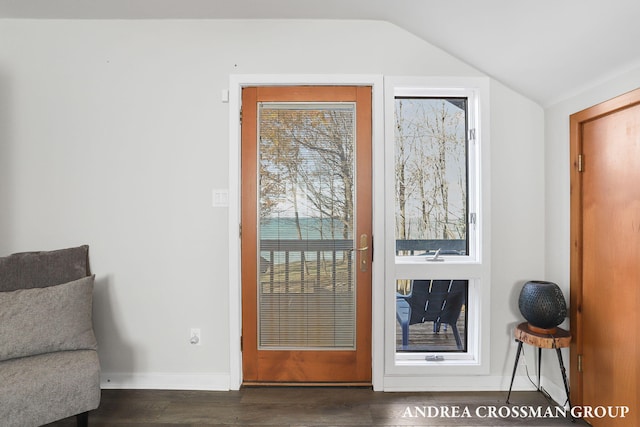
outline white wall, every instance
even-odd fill
[[[491,96],[491,123],[492,147],[491,163],[492,177],[491,186],[492,242],[492,323],[492,373],[507,376],[503,378],[503,387],[508,388],[515,356],[516,344],[514,340],[513,330],[523,319],[518,308],[518,297],[523,284],[530,280],[543,280],[544,268],[544,125],[543,110],[536,104],[515,94],[500,83],[493,82]],[[533,358],[529,356],[529,371],[534,373]]]
[[[57,248],[89,243],[92,268],[97,276],[94,314],[105,386],[188,388],[227,388],[229,375],[228,252],[227,210],[211,207],[211,189],[228,187],[228,104],[221,103],[221,91],[227,88],[230,74],[355,74],[476,76],[482,74],[431,45],[390,24],[366,21],[92,21],[0,20],[0,232],[0,253]],[[493,80],[491,84],[492,286],[492,343],[490,380],[474,377],[460,381],[460,389],[507,388],[513,360],[512,329],[519,318],[516,301],[521,282],[544,275],[544,173],[543,114],[541,107]],[[202,328],[203,345],[196,347],[187,344],[190,327]]]
[[[556,282],[562,289],[569,304],[570,272],[570,174],[569,141],[570,136],[569,121],[570,115],[640,87],[640,66],[615,76],[609,77],[598,84],[562,101],[545,108],[545,162],[546,228],[545,261],[547,279]],[[543,362],[549,369],[543,369],[543,374],[553,381],[558,387],[562,387],[562,380],[554,357]],[[565,362],[569,361],[565,352]]]

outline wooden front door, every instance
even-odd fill
[[[638,348],[640,293],[640,89],[571,116],[571,150],[575,163],[572,178],[571,237],[572,241],[571,270],[571,320],[575,341],[572,347],[571,374],[571,391],[574,404],[591,407],[628,407],[631,411],[624,417],[599,417],[595,414],[585,417],[593,426],[639,426],[640,422],[638,383],[640,379],[640,353]]]
[[[372,257],[371,132],[371,87],[321,86],[244,87],[242,97],[242,217],[241,252],[242,267],[243,383],[302,383],[371,384],[371,261]]]

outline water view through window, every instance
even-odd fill
[[[464,97],[442,97],[396,96],[394,108],[395,130],[395,232],[397,257],[411,256],[433,261],[469,254],[468,163],[468,99]],[[467,352],[468,280],[413,280],[399,279],[396,284],[396,352]]]
[[[259,207],[259,279],[258,287],[259,345],[261,349],[353,349],[355,345],[355,282],[353,249],[354,209],[354,169],[355,105],[351,103],[328,104],[320,103],[262,103],[259,108],[259,164],[260,170],[258,187]]]
[[[441,255],[468,255],[468,217],[467,98],[395,97],[395,217],[396,251],[398,256],[432,255],[439,250]]]

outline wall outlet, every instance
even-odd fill
[[[191,345],[201,345],[201,330],[198,328],[191,328],[189,341]]]

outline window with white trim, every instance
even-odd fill
[[[387,253],[394,261],[387,282],[394,285],[393,294],[389,291],[387,305],[395,315],[393,329],[393,343],[387,342],[388,354],[397,373],[401,367],[480,365],[480,343],[484,335],[482,310],[489,300],[482,295],[487,285],[489,268],[483,262],[481,195],[482,185],[481,169],[480,106],[479,97],[482,87],[443,85],[441,81],[420,83],[420,78],[408,85],[411,79],[397,80],[390,78],[386,81],[387,153],[387,182],[387,190],[393,197],[393,213],[388,198],[387,229],[393,231],[393,254]]]
[[[476,180],[475,153],[474,100],[472,91],[420,89],[397,89],[394,98],[394,160],[395,228],[396,256],[422,257],[417,259],[435,261],[452,257],[474,260],[477,255],[475,225],[477,210],[474,186]]]

